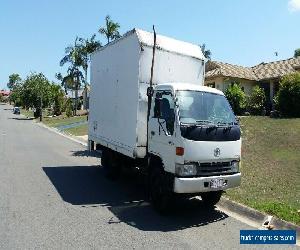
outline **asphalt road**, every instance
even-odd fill
[[[222,211],[205,209],[199,200],[194,200],[178,203],[170,215],[165,217],[158,215],[147,202],[143,200],[143,189],[141,183],[133,177],[129,176],[116,182],[108,181],[104,176],[103,169],[99,166],[100,160],[99,156],[89,156],[85,148],[75,142],[54,133],[21,116],[13,115],[8,105],[0,105],[0,249],[105,249],[109,248],[122,249],[142,248],[151,249],[246,249],[260,249],[264,247],[270,249],[287,249],[287,246],[240,246],[239,241],[239,235],[240,229],[251,229],[251,227],[229,216]]]

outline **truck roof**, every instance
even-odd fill
[[[225,94],[221,91],[215,88],[208,87],[195,84],[185,83],[180,82],[176,82],[174,83],[168,83],[158,84],[156,87],[157,90],[164,89],[173,89],[174,91],[181,90],[187,90],[200,91],[212,93],[222,95],[224,95]]]
[[[202,52],[200,47],[197,45],[182,41],[172,38],[157,34],[156,39],[156,47],[157,49],[171,52],[187,56],[192,57],[203,60],[205,60],[205,58]],[[144,46],[153,47],[154,43],[154,38],[153,33],[138,29],[135,28],[127,32],[121,37],[120,38],[113,41],[94,52],[95,53],[104,49],[116,43],[121,40],[126,38],[132,35],[136,34],[136,35],[141,46]]]

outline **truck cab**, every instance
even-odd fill
[[[153,155],[161,160],[162,169],[159,174],[168,176],[174,181],[169,181],[171,187],[166,187],[166,190],[171,190],[175,193],[180,193],[199,194],[204,197],[213,205],[220,199],[222,191],[234,187],[239,186],[241,181],[241,174],[239,170],[241,155],[241,138],[240,127],[232,110],[226,98],[222,92],[216,89],[187,83],[170,83],[168,84],[160,84],[155,87],[153,93],[148,128],[149,154]]]

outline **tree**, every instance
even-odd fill
[[[13,90],[16,85],[20,84],[22,80],[20,76],[18,75],[20,74],[14,73],[10,75],[9,78],[9,82],[7,83],[7,87],[11,90]]]
[[[24,106],[22,102],[21,96],[22,90],[22,84],[18,85],[16,85],[11,92],[9,96],[9,99],[10,103],[13,102],[15,106]]]
[[[82,62],[81,66],[83,69],[85,73],[84,86],[84,98],[85,102],[84,103],[84,109],[88,108],[87,107],[87,87],[88,83],[87,80],[88,68],[90,60],[90,54],[91,54],[99,48],[101,47],[101,43],[99,41],[95,40],[96,35],[95,34],[89,39],[78,38],[81,44],[80,45],[80,54]]]
[[[262,115],[265,108],[265,104],[266,98],[265,93],[263,88],[260,88],[257,84],[252,90],[252,92],[248,99],[247,106],[247,108],[251,114],[256,115]]]
[[[294,54],[295,59],[296,57],[300,56],[300,48],[296,49],[295,48]]]
[[[204,43],[201,45],[200,46],[201,50],[203,54],[205,57],[206,58],[209,60],[211,60],[211,54],[212,54],[210,50],[208,49],[206,49],[206,44]]]
[[[65,77],[61,77],[63,76],[58,74],[56,76],[62,79],[62,84],[65,88],[66,89],[71,89],[75,90],[75,102],[74,115],[78,114],[77,113],[78,95],[78,91],[84,78],[82,73],[80,70],[80,66],[81,68],[84,64],[84,60],[81,53],[82,48],[80,44],[81,43],[78,43],[79,38],[77,36],[74,43],[74,46],[68,46],[65,50],[65,56],[61,59],[60,64],[60,66],[64,66],[67,62],[69,65],[67,72],[67,74]]]
[[[246,102],[246,96],[239,84],[235,83],[233,83],[233,84],[229,86],[225,92],[226,97],[228,100],[233,110],[236,115],[241,115],[243,112],[245,108]]]
[[[120,34],[119,31],[120,26],[119,23],[115,22],[112,21],[109,15],[108,14],[105,18],[105,21],[106,23],[104,27],[100,27],[99,32],[100,34],[105,35],[105,36],[107,40],[107,44],[113,40],[117,39],[118,38],[122,36]]]
[[[300,117],[300,101],[299,103],[300,97],[300,73],[298,72],[284,76],[280,82],[280,87],[275,99],[276,99],[276,105],[279,109],[280,113],[284,116],[289,117]]]
[[[53,109],[53,114],[56,115],[60,115],[62,112],[63,107],[64,103],[64,96],[65,96],[63,91],[60,86],[53,83],[50,86],[49,90],[50,92],[50,102]]]

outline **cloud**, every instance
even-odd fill
[[[288,8],[290,12],[293,12],[300,11],[300,0],[289,0],[288,4]]]

